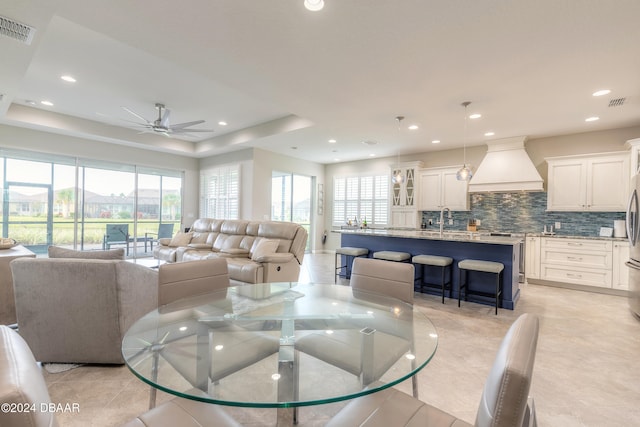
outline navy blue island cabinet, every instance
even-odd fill
[[[342,247],[360,247],[369,249],[369,258],[375,251],[393,251],[408,252],[413,256],[421,254],[447,256],[453,258],[453,270],[451,298],[457,299],[460,276],[460,272],[457,265],[460,260],[470,259],[499,262],[504,264],[502,289],[501,308],[513,310],[520,296],[520,291],[518,279],[520,268],[520,239],[509,237],[483,235],[476,233],[453,232],[445,233],[441,237],[439,233],[408,230],[391,230],[364,229],[360,230],[340,230]],[[474,273],[469,275],[469,287],[475,291],[493,293],[495,289],[495,281],[485,273]],[[493,305],[495,300],[477,295],[469,295],[467,300],[479,303]],[[439,294],[440,290],[424,287],[422,292]],[[428,271],[425,280],[438,283],[439,278],[429,276]],[[421,276],[420,266],[416,266],[416,278]],[[344,256],[341,265],[345,265]],[[449,291],[444,295],[449,296]]]

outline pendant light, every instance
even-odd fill
[[[404,177],[400,166],[399,157],[399,149],[397,152],[397,166],[396,164],[397,169],[394,172],[392,176],[392,183],[395,184],[402,184],[404,181]],[[396,119],[398,127],[398,133],[400,136],[400,130],[401,122],[404,118],[404,116],[398,116],[394,119]]]
[[[468,105],[470,105],[471,101],[466,101],[461,104],[465,110],[464,125],[463,144],[463,157],[464,159],[463,166],[456,174],[457,180],[462,181],[467,181],[471,179],[473,175],[471,168],[466,164],[466,155],[467,121],[468,120],[467,109]]]

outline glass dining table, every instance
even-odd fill
[[[390,297],[333,284],[302,284],[286,282],[236,286],[208,294],[179,300],[152,311],[134,323],[123,338],[122,351],[127,366],[138,378],[152,386],[152,391],[161,390],[174,395],[207,403],[240,407],[277,408],[277,426],[294,425],[298,407],[337,402],[376,392],[412,378],[414,395],[418,392],[415,376],[434,356],[437,346],[438,334],[426,315],[411,305]]]

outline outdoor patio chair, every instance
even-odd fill
[[[173,236],[174,223],[163,223],[159,224],[157,233],[151,232],[146,232],[144,238],[145,248],[145,252],[147,252],[147,242],[151,243],[150,244],[150,251],[153,252],[153,244],[162,238],[172,238]]]
[[[129,233],[129,224],[106,224],[106,233],[103,238],[103,250],[111,249],[111,245],[126,245],[126,255],[129,256],[129,244],[131,240]]]

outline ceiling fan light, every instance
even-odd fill
[[[324,5],[324,0],[304,0],[304,5],[307,10],[312,11],[318,11],[323,9]]]

